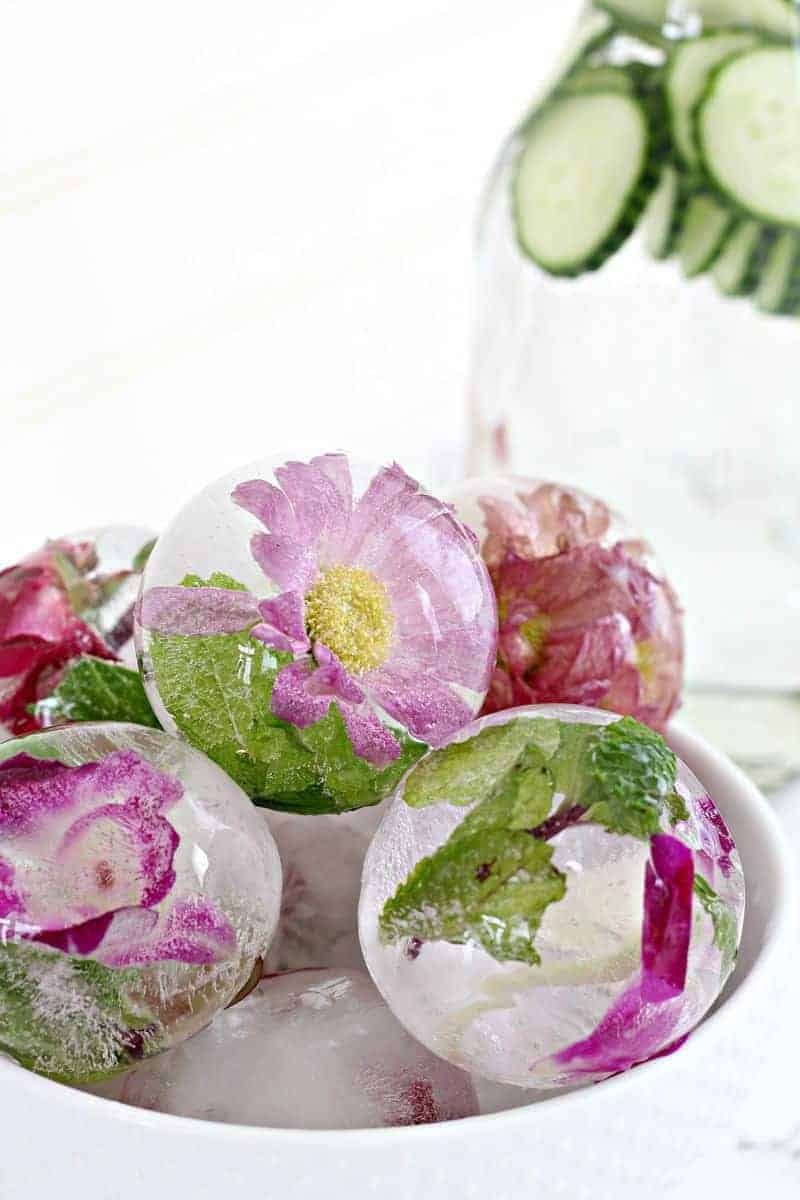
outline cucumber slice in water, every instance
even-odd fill
[[[685,28],[690,35],[696,33],[698,19],[702,24],[702,28],[708,30],[717,27],[738,27],[758,30],[780,38],[791,39],[796,38],[800,29],[800,15],[792,0],[685,0],[680,6],[671,0],[601,0],[600,7],[623,23],[640,26]]]
[[[556,97],[536,114],[524,131],[513,184],[513,209],[519,247],[545,270],[554,275],[573,276],[598,268],[624,241],[635,226],[656,179],[650,154],[651,135],[645,106],[636,98],[616,92],[594,92],[581,95]]]
[[[617,91],[626,94],[633,94],[635,90],[635,83],[631,74],[625,67],[604,65],[596,67],[580,66],[565,78],[558,91],[564,94],[576,94],[593,91]]]
[[[800,236],[790,231],[784,231],[777,239],[767,257],[755,298],[756,305],[761,311],[771,314],[794,314],[800,305]]]
[[[744,32],[706,34],[695,40],[679,43],[671,54],[666,73],[666,94],[672,138],[678,153],[684,164],[691,169],[698,166],[699,156],[694,142],[693,111],[705,92],[711,71],[730,55],[753,45],[756,35]]]
[[[673,164],[667,163],[662,169],[660,180],[649,201],[642,220],[642,230],[646,251],[654,259],[663,259],[668,257],[675,248],[681,223],[681,217],[684,201],[682,182],[679,172]]]
[[[726,296],[740,296],[750,294],[758,284],[768,246],[772,240],[772,234],[754,220],[744,219],[739,221],[726,241],[712,269],[712,278],[718,290]]]
[[[764,222],[800,229],[800,60],[795,49],[765,45],[736,55],[713,72],[695,118],[695,134],[704,168],[715,186],[732,204]]]
[[[732,213],[708,194],[701,193],[690,199],[678,240],[677,252],[684,274],[688,278],[693,278],[709,268],[718,256],[735,219]]]

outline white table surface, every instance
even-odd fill
[[[471,235],[482,179],[502,138],[556,52],[578,7],[576,0],[412,0],[390,5],[384,0],[231,0],[226,4],[178,0],[119,5],[97,0],[33,0],[6,5],[0,49],[0,281],[3,555],[8,562],[51,534],[116,520],[159,527],[194,489],[245,460],[317,442],[382,459],[392,456],[424,475],[456,476],[463,456],[471,303]],[[772,1036],[762,1075],[753,1079],[725,1151],[688,1172],[679,1191],[691,1200],[713,1194],[733,1200],[768,1190],[771,1200],[796,1200],[800,1189],[799,1038],[764,1014]],[[777,802],[800,855],[800,789]],[[787,991],[800,991],[800,963],[787,964]]]

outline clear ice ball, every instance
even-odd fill
[[[685,926],[685,983],[679,989],[659,979],[654,954],[669,959],[682,931],[675,929],[675,894],[653,869],[658,841],[609,832],[597,824],[569,823],[572,796],[556,792],[551,812],[568,813],[561,832],[549,833],[553,866],[563,873],[567,889],[562,899],[546,906],[534,941],[541,962],[499,960],[469,933],[460,945],[447,940],[381,937],[379,918],[384,906],[419,864],[443,845],[482,801],[466,804],[457,795],[413,808],[403,798],[416,772],[411,772],[391,802],[366,856],[359,913],[360,940],[367,966],[382,995],[409,1032],[446,1060],[488,1079],[525,1088],[563,1087],[601,1079],[680,1045],[717,998],[733,966],[744,913],[744,883],[739,856],[715,804],[686,765],[678,761],[676,789],[686,811],[676,824],[665,810],[659,821],[668,848],[680,841],[688,860],[683,869],[693,873],[695,889]],[[482,731],[533,718],[605,728],[619,718],[587,707],[544,705],[506,711],[478,720],[455,736],[452,745],[467,742]],[[706,883],[705,904],[696,894]],[[550,815],[552,832],[561,818]]]
[[[350,1129],[432,1123],[476,1114],[479,1109],[470,1077],[434,1056],[408,1035],[382,1000],[365,971],[355,969],[326,968],[300,970],[266,976],[244,1000],[224,1012],[199,1036],[94,1091],[127,1104],[164,1113],[232,1123],[297,1129]]]
[[[238,994],[268,950],[277,924],[281,890],[281,861],[267,825],[238,787],[202,754],[162,732],[131,725],[104,723],[69,726],[14,739],[0,748],[0,1047],[28,1067],[63,1080],[82,1081],[118,1072],[193,1035]]]

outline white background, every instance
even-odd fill
[[[0,500],[6,561],[49,536],[103,522],[123,521],[160,527],[185,498],[209,480],[254,457],[299,448],[309,441],[400,461],[427,476],[457,474],[463,454],[471,306],[471,237],[482,180],[500,143],[558,49],[578,8],[576,0],[263,0],[220,3],[6,0],[0,40]],[[783,1063],[774,1063],[773,1078],[753,1082],[752,1101],[731,1133],[730,1152],[685,1180],[682,1196],[724,1195],[730,1200],[768,1189],[772,1200],[796,1200],[800,1187],[800,1099]],[[782,808],[800,846],[800,821],[788,798]]]

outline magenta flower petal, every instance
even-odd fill
[[[262,479],[255,479],[239,484],[231,494],[234,503],[250,513],[263,523],[268,530],[281,537],[291,538],[298,536],[298,525],[290,503],[283,491]]]
[[[106,913],[77,925],[62,929],[41,931],[30,938],[34,942],[45,945],[67,954],[85,957],[91,956],[106,965],[118,965],[116,959],[123,949],[139,944],[149,936],[158,923],[158,915],[154,910],[135,906]]]
[[[299,661],[287,665],[278,672],[273,689],[271,701],[271,710],[275,716],[300,728],[307,728],[323,718],[327,713],[332,699],[330,695],[315,694],[309,691],[308,683],[314,667],[307,661]]]
[[[435,747],[471,719],[472,710],[450,687],[411,670],[388,666],[370,674],[367,678],[370,691],[376,700],[389,715],[409,729],[412,734]]]
[[[250,631],[250,635],[277,650],[291,653],[297,657],[305,653],[310,649],[310,642],[305,629],[305,607],[302,595],[297,592],[284,592],[278,596],[261,602],[257,607],[263,623],[256,626]]]
[[[120,967],[168,961],[175,961],[197,965],[211,964],[229,959],[236,950],[236,933],[229,920],[201,895],[177,900],[150,938],[123,937],[115,938],[113,944],[101,946],[95,957],[109,966]]]
[[[153,587],[144,592],[138,605],[137,618],[143,628],[162,634],[185,636],[206,636],[223,633],[237,633],[247,629],[259,617],[256,602],[247,592],[211,587],[178,587]]]
[[[352,504],[352,485],[347,458],[340,453],[317,457],[308,463],[292,461],[276,469],[275,474],[294,511],[299,531],[307,546],[319,547],[321,540],[339,542],[350,520]]]
[[[498,566],[507,556],[527,558],[553,555],[586,543],[602,539],[609,527],[611,518],[610,510],[603,502],[586,494],[551,483],[543,483],[517,493],[516,503],[496,497],[484,496],[478,500],[484,515],[487,532],[483,555],[490,567]]]
[[[685,986],[691,930],[694,872],[693,850],[671,835],[657,834],[651,840],[651,860],[646,866],[641,958],[642,968],[638,976],[616,999],[597,1026],[586,1038],[570,1045],[552,1057],[551,1062],[560,1069],[567,1067],[570,1081],[587,1076],[607,1075],[626,1070],[667,1050],[676,1040],[674,1035],[683,1014],[682,996]],[[646,1009],[647,1021],[641,1018]]]
[[[316,642],[314,646],[314,657],[319,667],[309,675],[307,687],[313,695],[328,695],[342,700],[350,704],[361,704],[365,698],[365,693],[343,666],[337,657],[322,643]]]
[[[349,705],[342,705],[341,710],[346,729],[355,754],[369,762],[378,769],[383,769],[400,756],[400,745],[394,736],[368,708],[357,709]]]
[[[179,841],[178,833],[163,814],[182,798],[182,785],[130,751],[112,753],[99,762],[77,767],[18,755],[4,763],[0,776],[0,835],[12,841],[20,857],[13,880],[13,893],[5,887],[4,913],[45,931],[64,930],[122,908],[149,907],[158,903],[170,892],[175,880],[173,861]],[[36,868],[43,860],[49,864],[47,873]]]
[[[645,908],[642,938],[643,998],[649,1002],[658,1002],[681,994],[685,987],[691,927],[694,875],[692,850],[678,839],[667,834],[657,834],[651,838],[651,861],[647,863],[645,879]]]
[[[313,582],[318,570],[318,561],[316,552],[310,547],[286,536],[264,533],[255,533],[251,539],[251,550],[255,560],[268,579],[285,591],[296,591],[304,594]]]

